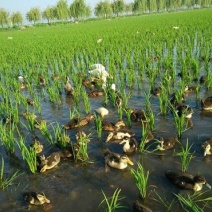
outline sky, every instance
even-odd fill
[[[0,8],[2,8],[6,9],[10,13],[19,11],[20,12],[25,16],[28,11],[32,8],[35,7],[39,7],[41,10],[42,12],[48,6],[55,6],[58,1],[59,0],[0,0]],[[85,0],[86,4],[90,6],[91,6],[92,10],[93,10],[96,4],[102,0]],[[125,3],[129,3],[135,1],[133,0],[125,0]],[[72,4],[74,0],[67,0],[68,4],[71,5],[71,2]],[[112,1],[113,0],[109,1],[112,2]]]

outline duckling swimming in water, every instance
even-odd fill
[[[167,150],[173,148],[178,140],[177,137],[178,136],[170,136],[172,137],[163,138],[163,137],[158,140],[160,144],[157,146],[157,149],[161,151]]]
[[[102,130],[107,131],[116,131],[120,129],[122,127],[126,126],[124,122],[122,121],[124,120],[118,120],[114,123],[106,121],[103,121],[102,124]]]
[[[104,154],[105,158],[105,164],[113,168],[120,169],[124,169],[128,167],[128,163],[130,165],[134,165],[134,164],[129,158],[127,155],[121,155],[117,153],[112,152],[108,150],[106,150]]]
[[[30,204],[35,205],[42,205],[46,203],[50,203],[50,200],[46,197],[44,193],[39,193],[32,191],[30,192],[25,192],[23,195],[23,196],[25,200],[26,201]]]
[[[38,137],[36,135],[34,140],[30,145],[30,147],[34,149],[36,153],[37,154],[42,152],[43,150],[43,146],[40,142]]]
[[[94,119],[94,115],[92,114],[90,114],[85,117],[81,118],[77,118],[77,117],[72,119],[67,123],[63,126],[66,130],[69,129],[75,128],[87,125],[90,121]]]
[[[195,191],[199,191],[202,190],[203,185],[206,185],[210,190],[211,188],[212,187],[208,184],[203,176],[199,175],[194,176],[190,174],[181,172],[176,172],[169,170],[165,172],[165,176],[174,184],[180,188],[183,189],[187,189]]]
[[[107,142],[118,140],[121,140],[125,137],[131,137],[135,135],[135,133],[128,130],[120,130],[122,131],[117,131],[111,132],[109,133],[106,139],[106,143]]]
[[[203,110],[210,110],[211,112],[212,108],[212,96],[208,97],[204,99],[201,100],[201,106]]]
[[[202,147],[204,151],[204,156],[209,155],[211,155],[212,153],[212,138],[208,139],[210,140],[205,141],[202,145]]]
[[[109,114],[109,112],[106,108],[102,107],[95,109],[95,112],[103,118],[105,116]]]
[[[137,122],[147,122],[147,119],[145,111],[141,109],[142,110],[132,109],[131,108],[131,113],[130,117],[132,121]]]
[[[129,138],[131,137],[124,137],[124,139],[118,144],[124,144],[123,147],[123,152],[127,153],[131,153],[136,152],[138,148],[138,144],[137,140],[133,137]]]
[[[74,89],[71,84],[70,82],[70,78],[67,76],[66,75],[66,80],[65,89],[66,95],[72,95],[74,91]]]

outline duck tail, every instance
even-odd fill
[[[165,176],[170,180],[173,181],[176,177],[176,173],[170,170],[169,170],[165,172]]]

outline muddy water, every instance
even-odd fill
[[[79,129],[68,130],[68,134],[73,141],[78,130],[83,130],[87,133],[92,133],[91,140],[88,146],[88,153],[92,163],[88,164],[76,163],[70,160],[64,160],[60,162],[59,166],[54,169],[42,173],[30,174],[27,167],[22,160],[20,155],[16,155],[16,158],[7,155],[1,145],[1,154],[5,159],[6,174],[10,174],[19,169],[23,173],[19,178],[19,184],[10,187],[5,191],[0,191],[1,211],[22,211],[27,210],[27,204],[23,201],[22,192],[32,190],[44,192],[51,202],[45,210],[54,211],[83,211],[90,212],[104,210],[98,207],[103,198],[102,190],[108,197],[112,195],[116,188],[121,188],[121,196],[125,197],[121,202],[126,208],[119,211],[132,211],[133,202],[139,198],[137,188],[128,168],[124,170],[117,170],[110,168],[108,172],[105,172],[105,165],[102,148],[107,147],[112,151],[122,153],[122,146],[118,144],[106,144],[105,140],[107,133],[103,132],[101,140],[98,139],[93,121],[90,124]],[[165,207],[156,201],[157,197],[155,191],[164,199],[171,202],[174,197],[174,193],[184,193],[189,192],[180,190],[167,181],[164,175],[165,170],[170,169],[181,170],[180,160],[175,153],[179,151],[181,145],[177,145],[174,149],[163,152],[146,153],[142,154],[136,153],[130,156],[130,157],[135,164],[132,168],[136,168],[136,164],[139,160],[146,169],[150,171],[148,194],[146,204],[154,211],[166,211]],[[212,178],[211,171],[212,157],[208,157],[204,158],[200,144],[212,135],[212,113],[202,113],[199,102],[195,100],[195,94],[187,95],[187,103],[195,110],[191,120],[193,127],[185,132],[183,134],[181,141],[184,145],[188,137],[190,146],[192,144],[191,150],[195,152],[189,168],[190,173],[204,175],[212,186]],[[63,96],[61,105],[53,104],[47,101],[42,103],[42,110],[41,117],[50,123],[57,122],[62,125],[69,121],[69,108],[73,103],[70,99]],[[173,121],[173,116],[169,113],[165,118],[159,114],[159,103],[157,97],[152,97],[151,102],[152,108],[155,115],[155,126],[154,135],[158,137],[163,136],[167,136],[176,134],[176,130]],[[144,108],[144,96],[142,92],[138,94],[137,90],[135,89],[129,102],[129,106],[137,109]],[[35,133],[44,145],[44,155],[49,155],[50,153],[59,150],[54,146],[50,145],[40,133],[37,129]],[[116,108],[108,106],[109,114],[106,119],[114,122],[119,118]],[[138,142],[141,137],[141,125],[137,123],[132,123],[131,130],[135,132]],[[90,99],[92,110],[101,106],[103,100],[100,96],[99,98]],[[212,90],[205,90],[203,89],[200,94],[201,98],[212,95]],[[25,134],[29,143],[32,135],[23,128],[21,128],[23,134]],[[43,211],[44,207],[34,206],[29,209],[32,211]],[[206,196],[211,196],[212,192],[205,187],[203,191],[207,191]],[[181,207],[177,204],[173,211],[179,211]],[[150,149],[155,147],[150,145]],[[206,208],[205,211],[211,211]]]

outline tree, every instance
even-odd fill
[[[49,7],[49,6],[43,11],[42,16],[45,20],[46,19],[49,24],[52,19],[53,21],[56,15],[55,13],[56,13],[55,7]]]
[[[31,9],[29,10],[31,11],[27,12],[26,17],[27,20],[31,22],[33,21],[35,25],[36,21],[42,20],[41,19],[41,12],[39,8],[37,7],[35,7]]]
[[[133,10],[133,3],[128,3],[130,4],[126,4],[125,7],[125,12],[129,14],[130,13],[131,14]]]
[[[147,0],[135,0],[133,7],[133,11],[137,13],[143,13],[147,11],[148,9],[147,4]]]
[[[89,13],[90,14],[91,14],[91,10],[89,6],[87,6],[84,0],[74,0],[74,1],[70,6],[70,11],[71,15],[75,20],[79,20],[81,18],[87,17]]]
[[[59,0],[56,6],[55,12],[56,10],[56,16],[58,20],[60,20],[67,21],[70,17],[69,4],[68,6],[67,0]]]
[[[17,11],[18,12],[12,13],[12,14],[10,18],[13,25],[18,25],[18,26],[22,25],[23,21],[23,17],[21,13]]]
[[[124,0],[114,0],[113,4],[112,2],[112,7],[113,11],[117,16],[118,17],[120,13],[124,12],[125,8],[125,4]]]
[[[105,1],[100,1],[96,6],[94,10],[95,15],[98,16],[108,18],[113,12],[110,2],[107,0]]]
[[[0,23],[3,28],[5,26],[3,25],[8,25],[9,23],[9,11],[8,13],[5,9],[1,8],[0,9]]]

